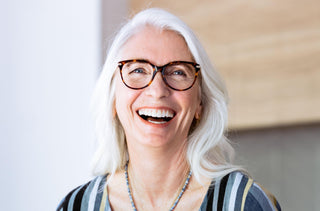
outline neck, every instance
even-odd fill
[[[140,207],[149,203],[152,209],[155,210],[161,205],[166,205],[168,210],[181,190],[182,187],[189,172],[189,167],[186,158],[186,144],[184,144],[174,150],[157,148],[152,150],[148,149],[143,149],[137,150],[137,149],[130,151],[130,146],[128,146],[129,150],[129,156],[130,158],[128,166],[130,185],[132,188],[132,194],[137,207]]]

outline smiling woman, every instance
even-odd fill
[[[146,148],[141,148],[141,146],[150,146],[165,147],[171,150],[175,148],[176,153],[184,149],[185,144],[190,127],[196,113],[200,114],[201,110],[201,102],[199,94],[200,85],[196,78],[196,69],[193,65],[193,58],[183,38],[175,32],[167,30],[160,30],[152,26],[145,26],[136,34],[131,37],[122,48],[119,55],[120,60],[130,61],[130,66],[126,67],[127,61],[122,69],[122,81],[118,73],[115,76],[115,104],[117,115],[124,130],[129,152],[143,154],[150,153],[154,149]],[[169,122],[157,117],[157,113],[169,113],[172,117]],[[144,113],[145,119],[138,114],[144,111],[149,111]],[[130,163],[134,163],[135,158],[131,155]],[[129,60],[129,59],[141,58],[144,60]],[[132,84],[129,88],[123,84]],[[149,61],[161,67],[150,64]],[[140,145],[137,143],[143,143],[146,145]],[[161,74],[156,70],[161,70]],[[142,164],[139,160],[138,165]]]
[[[265,191],[247,175],[243,169],[230,163],[234,151],[224,136],[227,116],[227,95],[223,82],[212,66],[203,48],[189,27],[174,15],[160,9],[148,9],[138,14],[123,27],[117,35],[108,53],[104,67],[98,82],[94,98],[94,103],[96,119],[97,137],[100,145],[96,153],[94,170],[98,176],[90,182],[71,191],[62,201],[57,210],[200,210],[280,210],[279,205],[273,196]]]

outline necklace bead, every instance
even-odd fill
[[[177,205],[182,196],[186,189],[189,183],[190,178],[192,174],[192,171],[190,170],[183,187],[177,198],[174,203],[170,209],[170,211],[173,211]],[[137,209],[134,203],[130,187],[129,183],[128,174],[128,161],[125,166],[125,176],[127,188],[128,193],[132,207],[134,211],[137,211]]]

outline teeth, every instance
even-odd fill
[[[159,122],[157,121],[147,120],[150,122],[156,124],[162,124],[167,122],[165,121]]]
[[[171,110],[157,109],[141,109],[138,111],[139,115],[143,115],[148,116],[155,117],[159,118],[166,117],[172,118],[174,115],[174,114]]]

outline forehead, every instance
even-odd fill
[[[150,26],[146,26],[140,30],[127,41],[122,47],[120,51],[120,60],[133,59],[145,59],[157,65],[162,65],[172,61],[193,61],[193,58],[185,41],[183,37],[176,32],[168,30],[161,30]]]

